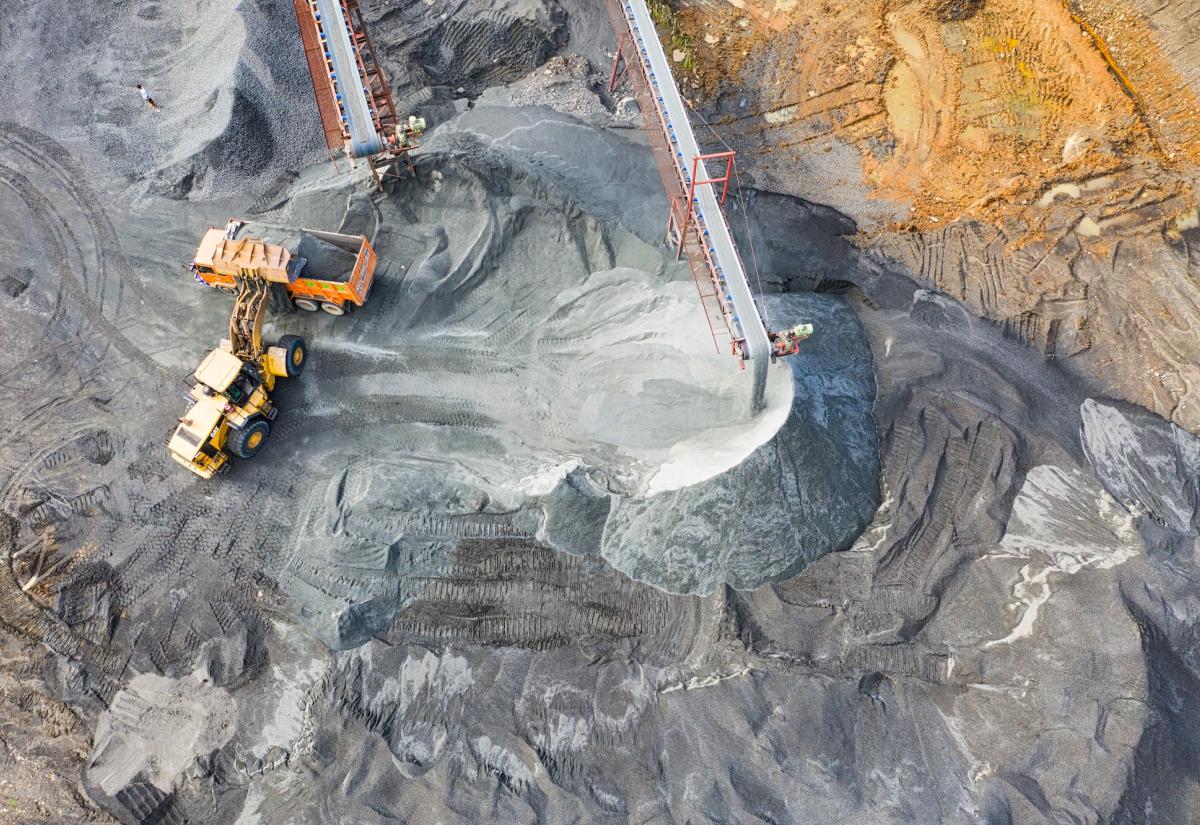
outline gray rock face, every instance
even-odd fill
[[[1148,808],[1185,817],[1195,793],[1191,780],[1160,781],[1156,759],[1182,764],[1194,676],[1186,663],[1197,594],[1183,556],[1160,562],[1136,514],[1123,507],[1092,468],[1076,435],[1100,426],[1090,409],[1102,407],[1061,374],[927,294],[910,288],[906,297],[861,314],[875,350],[886,501],[850,551],[826,555],[789,580],[738,593],[725,588],[707,598],[670,596],[631,581],[589,558],[521,547],[459,546],[454,567],[400,612],[389,634],[360,651],[342,654],[313,716],[314,740],[325,743],[308,757],[318,783],[288,797],[298,814],[283,814],[262,795],[245,809],[266,823],[310,820],[325,799],[364,818],[387,787],[392,812],[431,810],[446,821],[469,822],[492,815],[511,822],[660,818],[666,821],[811,821],[866,817],[875,822],[1143,822]],[[549,497],[581,513],[603,498],[577,475]],[[1143,444],[1171,429],[1146,417]],[[366,777],[353,790],[335,782],[343,775]],[[1140,466],[1134,472],[1145,484],[1163,478]]]
[[[1095,203],[1064,206],[1035,217],[1052,240],[1035,240],[1008,253],[1009,233],[966,220],[935,232],[898,236],[885,234],[870,245],[888,265],[902,264],[918,277],[968,305],[973,312],[1001,324],[1014,338],[1107,382],[1121,398],[1142,404],[1193,432],[1200,430],[1200,404],[1194,387],[1200,386],[1200,360],[1195,257],[1187,252],[1197,244],[1198,230],[1167,227],[1162,237],[1139,230],[1133,237],[1120,239],[1115,255],[1100,255],[1069,229],[1087,213],[1123,199],[1122,192],[1099,191],[1090,197]],[[1145,184],[1146,176],[1135,174],[1125,185],[1134,191]]]
[[[876,413],[881,426],[886,500],[875,520],[850,553],[828,556],[788,582],[736,598],[739,636],[766,661],[795,672],[833,676],[837,688],[822,688],[803,700],[794,686],[788,707],[823,707],[806,729],[812,733],[780,754],[779,765],[796,764],[795,748],[816,764],[842,767],[838,772],[797,771],[773,786],[785,821],[803,821],[811,804],[825,819],[868,812],[879,821],[1107,821],[1122,802],[1124,777],[1137,757],[1138,739],[1147,721],[1148,664],[1142,659],[1139,629],[1125,611],[1118,576],[1138,563],[1145,551],[1131,519],[1071,449],[1072,428],[1052,407],[1076,392],[1067,381],[963,317],[929,310],[927,297],[915,290],[906,306],[863,313],[874,346],[880,391]],[[1079,623],[1082,613],[1105,619]]]
[[[1082,407],[1082,440],[1089,459],[1110,493],[1132,511],[1150,517],[1171,531],[1184,534],[1200,530],[1200,439],[1174,426],[1164,426],[1160,419],[1137,410],[1124,411],[1112,405],[1089,400]]]
[[[766,191],[747,189],[735,193],[728,206],[729,223],[739,248],[750,261],[757,275],[762,280],[761,289],[772,292],[809,292],[825,284],[838,285],[861,268],[859,250],[847,243],[844,236],[853,236],[857,231],[856,223],[830,207]]]
[[[1200,715],[1200,657],[1197,648],[1197,629],[1200,624],[1200,596],[1194,572],[1200,560],[1200,534],[1196,520],[1196,486],[1200,479],[1196,460],[1200,439],[1146,412],[1103,400],[1088,400],[1083,406],[1081,435],[1088,457],[1108,492],[1124,504],[1146,548],[1146,565],[1127,569],[1120,583],[1126,609],[1139,626],[1147,669],[1150,715],[1139,736],[1132,776],[1114,820],[1119,822],[1188,821],[1200,805],[1200,764],[1195,747]]]
[[[1196,441],[1159,419],[1121,407],[939,295],[842,246],[838,217],[777,198],[759,198],[768,283],[857,282],[872,298],[852,302],[812,295],[770,299],[776,322],[814,320],[819,332],[797,360],[772,371],[783,409],[778,435],[681,485],[666,484],[737,437],[694,447],[722,421],[746,436],[735,365],[712,353],[688,276],[659,245],[665,202],[649,152],[624,137],[542,109],[478,105],[430,136],[420,178],[376,199],[319,167],[266,195],[188,205],[155,196],[77,130],[91,103],[37,91],[50,105],[32,126],[0,128],[0,231],[21,267],[3,270],[0,418],[20,423],[19,437],[0,442],[1,625],[45,653],[42,681],[95,733],[88,792],[124,823],[529,822],[1187,823],[1200,808],[1200,540],[1196,527]],[[311,370],[279,390],[282,413],[268,449],[211,486],[181,474],[155,446],[180,409],[170,392],[226,322],[228,302],[168,277],[194,248],[194,228],[257,204],[262,222],[350,229],[372,235],[383,262],[370,305],[350,318],[273,314],[267,335],[301,332],[311,344]],[[46,592],[23,593],[14,577],[41,542],[68,559]],[[45,26],[6,28],[3,59],[51,67]],[[370,11],[386,29],[438,25],[422,4]],[[0,91],[21,112],[28,88]]]
[[[567,474],[542,501],[544,516],[536,538],[556,550],[577,555],[599,554],[604,532],[614,505],[614,497],[595,475],[577,468]]]

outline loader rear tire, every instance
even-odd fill
[[[246,459],[252,458],[260,451],[268,436],[271,428],[269,422],[263,418],[256,418],[248,423],[245,427],[232,433],[229,446],[230,451],[239,458]]]

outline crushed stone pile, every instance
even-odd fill
[[[287,3],[214,1],[192,10],[110,0],[84,10],[53,3],[7,16],[0,69],[29,82],[5,85],[0,100],[17,121],[0,125],[0,419],[15,423],[0,444],[1,775],[26,821],[96,821],[95,805],[121,823],[496,822],[1186,822],[1200,806],[1194,743],[1200,710],[1197,476],[1200,439],[1030,350],[947,295],[913,283],[884,251],[855,249],[853,216],[777,194],[742,192],[729,211],[763,273],[764,309],[777,326],[811,320],[818,329],[799,357],[772,367],[768,412],[748,417],[744,375],[713,344],[688,271],[661,242],[667,206],[650,152],[594,82],[609,35],[600,4],[544,1],[366,3],[367,19],[404,105],[429,105],[432,122],[416,176],[379,195],[320,161],[320,137]],[[234,215],[274,227],[330,229],[370,237],[381,259],[369,304],[343,319],[272,308],[265,337],[302,333],[311,347],[308,371],[276,391],[282,413],[262,454],[205,485],[168,460],[160,441],[182,409],[175,387],[223,332],[230,299],[181,273],[203,230]],[[154,114],[126,89],[145,80],[165,108]],[[40,566],[51,574],[26,593],[20,586]]]

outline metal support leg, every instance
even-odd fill
[[[627,73],[627,64],[623,56],[623,49],[627,39],[625,33],[619,33],[617,41],[617,48],[615,53],[608,86],[608,93],[611,95],[616,89]]]

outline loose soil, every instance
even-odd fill
[[[756,100],[719,120],[727,130],[761,130],[761,153],[810,154],[837,139],[860,150],[863,174],[872,198],[896,203],[896,224],[924,230],[964,216],[995,222],[1024,213],[1046,190],[1047,181],[1094,181],[1100,177],[1115,218],[1149,186],[1159,207],[1141,219],[1161,227],[1196,205],[1188,175],[1200,161],[1200,105],[1191,89],[1167,61],[1147,23],[1118,2],[1094,0],[1077,5],[966,0],[855,5],[799,4],[791,0],[732,0],[725,4],[684,5],[676,23],[695,48],[688,60],[691,87],[706,99],[753,89]]]

